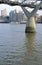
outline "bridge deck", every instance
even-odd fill
[[[18,2],[13,1],[5,0],[7,1],[1,0],[0,0],[0,4],[7,4],[11,6],[16,6],[17,5],[25,7],[35,8],[36,4],[35,6],[33,1],[30,5],[29,1],[28,3],[25,3],[23,4],[24,1],[21,3],[17,1]],[[42,4],[41,7],[38,9],[42,9]],[[26,1],[27,0],[25,0],[25,1]],[[40,0],[39,0],[39,1],[40,1]],[[41,1],[41,2],[42,2],[42,1]]]

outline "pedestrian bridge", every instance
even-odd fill
[[[25,31],[26,33],[30,32],[28,33],[34,32],[32,33],[36,32],[36,26],[34,16],[37,11],[42,9],[42,0],[34,0],[34,2],[32,1],[33,2],[28,2],[28,0],[20,0],[23,2],[19,2],[19,0],[14,1],[16,0],[13,1],[11,0],[12,1],[8,0],[0,0],[0,4],[5,3],[3,4],[7,4],[13,6],[19,5],[19,7],[20,5],[23,10],[28,19],[27,24],[26,22],[26,27]],[[26,7],[35,8],[31,11],[28,11],[24,8]],[[39,2],[39,3],[38,4],[38,2]]]

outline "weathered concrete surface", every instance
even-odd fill
[[[26,27],[25,31],[26,33],[31,32],[36,32],[36,26],[34,17],[31,17],[30,20],[29,18],[27,22],[29,23],[26,23]]]

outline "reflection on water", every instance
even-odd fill
[[[37,52],[36,54],[37,51],[35,43],[35,37],[36,33],[27,33],[26,36],[26,43],[25,44],[26,48],[24,60],[25,64],[30,65],[37,65],[38,64],[37,61]]]
[[[26,46],[27,48],[29,53],[33,53],[33,52],[35,49],[35,34],[37,33],[27,33],[26,36],[26,43],[27,41]]]
[[[42,24],[38,24],[37,26],[37,30],[36,33],[27,33],[26,35],[25,30],[25,25],[24,24],[18,25],[4,24],[0,24],[0,65],[42,65]]]

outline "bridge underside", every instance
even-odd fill
[[[25,7],[35,8],[36,4],[35,6],[35,2],[31,2],[30,4],[30,2],[26,3],[24,3],[26,0],[23,1],[22,3],[18,2],[18,0],[15,2],[16,1],[4,0],[0,0],[0,4],[7,4],[11,6],[16,6],[17,5]],[[42,4],[39,9],[41,10],[42,8]],[[36,1],[40,1],[42,0],[38,0]],[[34,0],[35,1],[37,0]],[[32,0],[31,0],[31,1],[32,1]]]

